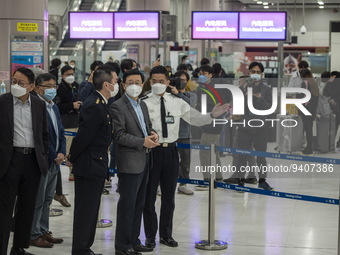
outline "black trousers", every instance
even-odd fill
[[[117,220],[116,224],[115,247],[116,250],[124,251],[129,249],[141,243],[139,239],[142,217],[145,201],[146,192],[147,184],[149,176],[149,154],[146,155],[147,159],[143,172],[136,174],[118,173],[119,182],[118,184],[120,197],[117,206]]]
[[[311,150],[313,150],[313,126],[314,118],[312,116],[308,116],[302,115],[303,129],[306,133],[306,137],[307,143],[306,149]]]
[[[62,182],[62,180],[61,171],[58,171],[57,179],[56,188],[56,194],[60,196],[63,195]]]
[[[151,170],[150,168],[149,181],[147,187],[145,206],[143,215],[145,232],[146,237],[149,238],[154,239],[156,235],[158,227],[157,215],[155,209],[155,203],[157,195],[157,188],[160,184],[162,194],[161,199],[160,221],[159,232],[160,237],[167,238],[172,236],[173,218],[173,214],[175,206],[175,191],[176,189],[179,171],[179,160],[178,151],[176,145],[171,147],[157,147],[153,149],[153,164]]]
[[[92,254],[91,247],[94,241],[96,229],[98,218],[98,213],[100,205],[104,182],[105,178],[76,176],[75,174],[75,192],[74,213],[73,232],[72,251],[72,255],[88,255]]]
[[[179,178],[188,179],[190,179],[190,175],[189,177],[190,171],[190,167],[191,151],[190,149],[178,148],[179,153],[180,157],[180,163],[179,174]],[[178,138],[177,143],[190,144],[190,138],[187,138],[183,139],[179,139]],[[186,185],[184,184],[179,184],[182,185]]]
[[[237,130],[238,148],[241,149],[260,151],[265,152],[267,151],[267,142],[266,129],[262,128],[255,132],[251,130],[247,130],[239,129]],[[236,166],[237,172],[237,178],[244,178],[246,172],[241,172],[241,167],[246,167],[249,156],[247,155],[239,154],[238,157]],[[256,157],[256,162],[259,169],[259,178],[262,179],[261,181],[266,178],[267,174],[266,172],[261,171],[261,166],[267,166],[266,157]]]
[[[0,254],[7,254],[8,243],[15,199],[17,198],[16,203],[16,211],[14,232],[13,247],[16,248],[28,248],[30,243],[30,239],[37,194],[41,175],[35,153],[28,154],[24,154],[14,151],[8,171],[2,179],[0,179]]]

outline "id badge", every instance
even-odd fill
[[[166,116],[165,119],[165,123],[168,124],[174,124],[174,117],[172,116]]]

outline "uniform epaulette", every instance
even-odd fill
[[[146,95],[142,97],[141,96],[140,100],[144,100],[148,98],[148,96]]]
[[[96,103],[97,104],[99,104],[100,100],[100,98],[97,98]]]

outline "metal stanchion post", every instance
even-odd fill
[[[195,248],[205,250],[220,250],[227,249],[228,245],[225,241],[215,240],[215,197],[214,193],[215,183],[215,172],[210,172],[209,195],[209,213],[208,218],[209,216],[208,223],[208,240],[202,240],[195,243]],[[216,171],[216,155],[215,146],[216,145],[212,144],[210,149],[211,165],[210,169],[214,168]]]
[[[112,221],[108,219],[101,219],[101,211],[99,211],[97,225],[96,227],[99,228],[104,228],[111,227],[112,225]]]

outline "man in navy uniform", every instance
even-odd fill
[[[96,227],[101,196],[105,179],[107,177],[108,155],[108,148],[111,142],[112,136],[112,125],[107,102],[110,97],[114,94],[114,85],[117,81],[117,74],[109,68],[102,66],[95,71],[93,77],[93,83],[96,91],[91,94],[82,106],[79,117],[79,130],[71,145],[70,152],[68,159],[73,165],[73,171],[75,178],[75,204],[74,215],[73,232],[72,255],[87,255],[94,254],[90,248],[94,241]]]

